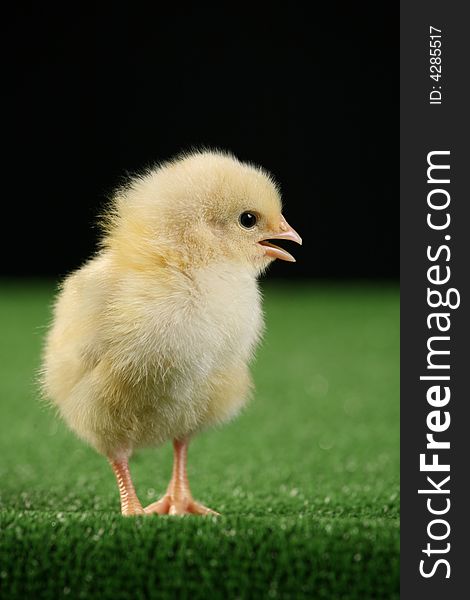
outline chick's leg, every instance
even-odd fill
[[[127,516],[145,514],[143,509],[137,496],[134,488],[130,473],[127,459],[110,459],[110,462],[116,477],[120,493],[121,507],[122,515]]]
[[[193,499],[190,489],[187,474],[187,460],[188,440],[179,441],[175,440],[173,444],[174,450],[174,458],[172,478],[165,494],[160,500],[151,504],[144,509],[147,514],[154,513],[159,514],[182,515],[187,514],[210,515],[217,515],[220,514],[204,506]]]

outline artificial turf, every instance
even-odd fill
[[[266,335],[253,368],[256,396],[242,416],[219,430],[210,431],[194,439],[189,456],[190,479],[195,497],[223,514],[218,518],[186,517],[120,517],[117,487],[106,461],[72,435],[39,400],[34,381],[44,330],[49,318],[53,285],[33,283],[4,283],[0,287],[0,589],[1,598],[276,598],[329,598],[354,599],[399,598],[399,455],[398,290],[394,285],[344,284],[265,285]],[[137,453],[131,464],[141,502],[150,503],[164,491],[171,471],[170,445]]]

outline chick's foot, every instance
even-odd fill
[[[180,516],[187,514],[204,515],[212,515],[217,516],[220,514],[208,508],[194,500],[192,497],[176,498],[169,494],[167,494],[159,500],[151,504],[144,509],[145,514],[157,514],[162,515],[164,514]]]
[[[137,496],[135,491],[130,473],[127,459],[114,459],[110,458],[110,463],[115,474],[119,489],[121,504],[121,512],[123,516],[143,515],[145,513]]]
[[[189,514],[204,515],[220,515],[216,512],[195,501],[192,497],[186,472],[188,441],[186,440],[181,441],[175,440],[173,444],[174,448],[174,461],[172,478],[168,487],[166,494],[159,500],[151,504],[144,509],[145,514],[158,514],[181,515]]]

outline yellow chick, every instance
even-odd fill
[[[104,235],[97,255],[65,279],[55,304],[53,322],[47,336],[43,360],[42,383],[44,395],[54,403],[68,426],[109,460],[117,478],[123,514],[218,514],[193,500],[186,475],[187,448],[191,436],[206,428],[233,418],[245,404],[251,387],[248,365],[264,328],[257,277],[273,259],[295,261],[287,251],[267,241],[273,239],[289,240],[302,244],[299,236],[282,217],[280,193],[267,172],[219,151],[203,151],[182,155],[135,178],[117,192],[104,219]],[[135,448],[162,444],[172,439],[174,447],[173,475],[164,498],[143,509],[134,489],[127,461]]]

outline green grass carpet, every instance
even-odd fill
[[[240,418],[225,427],[202,434],[191,445],[189,459],[190,479],[195,497],[224,515],[218,519],[195,517],[120,517],[119,500],[113,475],[105,460],[73,436],[49,409],[39,404],[33,374],[38,364],[44,328],[49,319],[52,285],[5,283],[0,286],[0,590],[1,598],[133,598],[320,598],[362,599],[399,598],[399,456],[398,289],[392,286],[303,284],[295,287],[270,284],[265,287],[267,332],[253,369],[256,386],[255,399]],[[150,503],[164,491],[171,471],[171,448],[141,450],[132,460],[132,471],[141,502]]]

